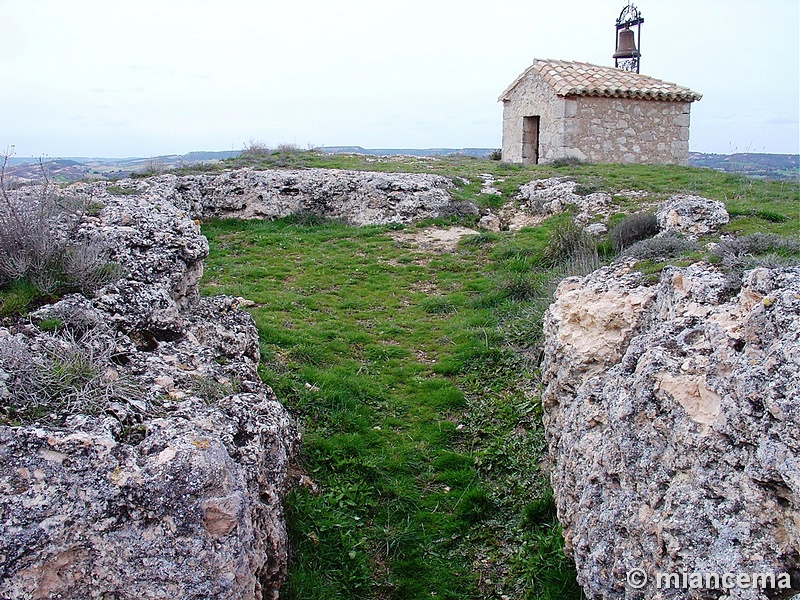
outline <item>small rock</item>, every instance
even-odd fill
[[[495,215],[490,213],[481,217],[477,224],[479,228],[490,231],[497,232],[501,231],[501,220]]]

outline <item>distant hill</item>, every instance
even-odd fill
[[[11,157],[8,162],[7,174],[21,181],[40,179],[42,166],[46,169],[49,177],[55,181],[74,181],[82,179],[110,179],[126,177],[135,172],[156,172],[203,163],[218,163],[226,159],[238,156],[241,151],[195,151],[182,155],[164,155],[155,157],[107,158],[68,157],[42,160],[34,157]],[[730,155],[689,152],[689,162],[691,166],[708,168],[720,171],[741,174],[749,177],[782,180],[800,180],[800,155],[782,154],[739,153]],[[318,149],[326,153],[350,153],[383,156],[403,155],[412,156],[442,156],[457,155],[487,158],[495,148],[482,148],[369,149],[358,146],[327,146]]]
[[[453,155],[472,156],[480,158],[487,158],[495,148],[463,148],[459,149],[453,148],[406,149],[368,149],[358,146],[325,146],[318,149],[326,153],[347,153],[383,156],[405,155],[408,156],[444,156]]]
[[[41,169],[45,168],[49,177],[56,181],[76,181],[82,179],[110,179],[126,177],[135,172],[168,170],[174,168],[202,163],[214,163],[240,155],[241,151],[194,151],[183,155],[165,155],[147,158],[139,157],[124,158],[72,157],[53,159],[34,157],[11,157],[8,162],[8,174],[19,180],[36,180],[41,178]]]
[[[703,167],[725,172],[735,173],[751,177],[784,180],[797,180],[800,176],[800,155],[792,154],[738,153],[729,155],[689,152],[689,165],[699,167]]]

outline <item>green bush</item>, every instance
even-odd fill
[[[614,225],[609,232],[609,236],[615,251],[619,253],[626,248],[637,242],[655,236],[659,231],[656,216],[650,213],[637,213],[626,217]]]

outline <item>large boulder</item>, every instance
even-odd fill
[[[286,413],[274,398],[259,393],[226,396],[210,406],[189,399],[162,417],[145,421],[141,440],[121,427],[115,417],[72,417],[61,427],[0,427],[1,492],[0,596],[7,599],[92,598],[275,598],[285,572],[287,546],[280,501],[288,461],[284,441],[289,425]]]
[[[692,195],[678,194],[670,197],[667,201],[660,204],[657,210],[656,215],[659,228],[662,232],[673,232],[695,237],[713,232],[721,226],[728,223],[730,218],[725,206],[721,201],[714,200]]]
[[[800,562],[800,364],[800,268],[758,269],[746,272],[739,292],[732,297],[729,276],[708,264],[666,268],[657,283],[621,262],[583,277],[563,281],[545,318],[546,352],[543,368],[545,425],[553,464],[552,481],[567,551],[575,559],[579,582],[590,599],[718,598],[721,591],[688,585],[681,589],[659,585],[659,574],[789,574],[797,591]],[[728,589],[725,593],[740,598],[784,597],[758,589]]]
[[[240,308],[248,301],[227,296],[199,297],[197,286],[209,245],[187,213],[167,200],[133,194],[95,196],[97,204],[75,233],[77,242],[99,242],[122,268],[123,277],[88,295],[71,294],[0,330],[0,400],[7,424],[0,427],[0,597],[6,599],[167,598],[276,599],[286,571],[288,544],[282,505],[299,436],[288,414],[258,375],[258,334],[251,317]]]

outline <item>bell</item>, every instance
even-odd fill
[[[613,56],[616,59],[626,59],[639,57],[640,55],[636,46],[633,31],[627,27],[619,31],[618,38],[617,49]]]

